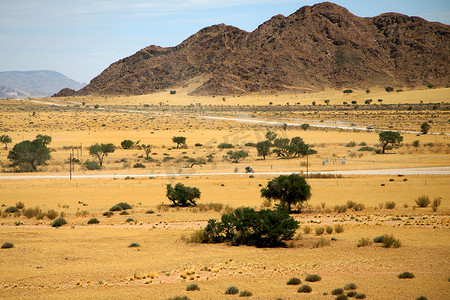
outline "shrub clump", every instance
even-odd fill
[[[323,234],[325,231],[325,229],[324,228],[320,226],[321,227],[316,227],[315,230],[315,234],[319,236]]]
[[[100,170],[101,168],[101,166],[95,161],[87,161],[83,163],[84,167],[88,170]]]
[[[325,229],[327,234],[331,234],[333,231],[333,227],[328,225],[327,227],[326,225],[326,229]]]
[[[409,272],[404,272],[400,274],[399,273],[398,278],[403,279],[413,279],[415,277],[413,273]]]
[[[329,246],[330,244],[330,243],[326,238],[322,237],[321,237],[318,241],[314,242],[312,247],[315,248],[320,248],[325,246]]]
[[[364,237],[360,239],[357,244],[357,247],[362,247],[369,246],[373,243],[372,242],[369,238]]]
[[[355,295],[355,299],[365,299],[366,298],[366,294],[362,293],[358,293]]]
[[[15,213],[19,211],[17,207],[13,206],[6,208],[4,212],[7,213]]]
[[[286,284],[289,285],[299,285],[301,282],[302,281],[298,278],[292,277],[294,278],[290,278],[287,282]]]
[[[186,291],[193,291],[200,290],[199,286],[196,284],[190,284],[186,287]]]
[[[234,148],[233,144],[229,143],[220,143],[218,146],[219,149],[227,149]]]
[[[64,218],[58,218],[54,220],[52,224],[52,227],[56,227],[57,228],[62,226],[68,223],[67,222]]]
[[[428,206],[431,202],[430,198],[427,196],[421,196],[419,197],[418,197],[415,201],[418,207],[424,208]]]
[[[347,283],[344,287],[344,290],[355,290],[357,289],[357,285],[353,283],[349,283],[348,285]]]
[[[53,220],[59,215],[58,212],[52,209],[53,210],[49,210],[46,214],[47,217],[51,220]]]
[[[112,207],[111,206],[110,211],[118,211],[127,210],[132,208],[130,204],[123,202],[119,202],[121,203],[118,203]]]
[[[101,222],[96,218],[92,218],[88,220],[87,224],[98,224]]]
[[[356,297],[354,296],[358,293],[355,291],[350,291],[345,294],[349,297]]]
[[[339,295],[344,293],[344,290],[341,288],[335,288],[337,289],[333,289],[331,292],[332,295]]]
[[[136,247],[140,247],[140,244],[136,243],[132,242],[134,243],[129,244],[128,248],[129,247],[132,248]]]
[[[245,291],[241,291],[239,295],[239,297],[250,297],[254,294],[250,291],[244,290]]]
[[[316,282],[321,280],[322,279],[321,276],[320,276],[316,274],[309,274],[305,279],[305,281],[312,282]]]
[[[312,292],[312,288],[308,285],[303,285],[299,287],[297,291],[299,293],[308,293]]]
[[[127,218],[125,222],[130,223],[128,222],[132,222],[136,221],[132,218]]]
[[[133,168],[145,168],[145,165],[141,163],[137,163],[133,165]]]
[[[9,242],[5,242],[1,247],[3,249],[15,248],[14,247],[14,245],[13,244]]]
[[[383,247],[388,248],[392,247],[397,248],[398,248],[402,245],[401,244],[400,240],[394,238],[394,237],[391,233],[391,235],[384,234],[382,238]]]
[[[106,211],[108,212],[105,212],[101,215],[108,217],[110,217],[115,214],[111,211]]]
[[[118,214],[121,215],[128,215],[130,214],[126,211],[122,211]]]
[[[339,294],[335,299],[336,300],[347,300],[348,299],[347,295],[343,294]]]
[[[395,208],[396,204],[394,201],[387,201],[385,204],[385,208],[387,209],[391,209]]]
[[[334,229],[336,233],[340,233],[344,232],[344,226],[341,224],[335,224]]]
[[[238,288],[234,286],[231,286],[227,288],[225,292],[225,294],[232,295],[237,294],[239,293],[239,289]]]

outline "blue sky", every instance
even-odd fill
[[[88,82],[115,61],[130,55],[151,44],[162,46],[175,46],[202,28],[211,25],[221,23],[235,26],[248,31],[253,31],[256,27],[276,14],[290,15],[302,6],[315,4],[321,1],[285,0],[270,1],[266,0],[229,0],[225,1],[209,0],[21,0],[12,1],[0,0],[0,71],[54,70],[80,82]],[[356,16],[371,17],[386,12],[396,12],[440,22],[450,25],[450,0],[445,0],[336,0],[332,2],[345,7]]]

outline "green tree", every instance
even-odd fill
[[[44,145],[46,146],[50,145],[51,141],[52,143],[52,138],[50,136],[46,135],[38,134],[36,137],[36,139],[41,140]]]
[[[90,155],[98,158],[100,166],[102,166],[104,158],[105,157],[110,153],[114,153],[115,149],[114,145],[112,143],[104,144],[105,143],[100,144],[96,143],[97,144],[92,145],[88,148]]]
[[[284,138],[276,139],[273,145],[278,149],[274,149],[273,152],[282,157],[296,156],[298,157],[318,153],[311,148],[309,144],[304,143],[303,139],[299,137],[295,137],[290,140],[288,138]]]
[[[132,140],[123,140],[121,143],[122,148],[125,149],[130,149],[134,148],[135,144]]]
[[[177,147],[178,149],[181,144],[185,144],[186,142],[186,137],[180,136],[176,137],[175,135],[172,139],[173,142],[177,144]]]
[[[8,148],[8,144],[13,142],[12,141],[12,140],[10,136],[5,134],[4,134],[0,136],[0,143],[6,144],[5,145],[5,150],[9,149]]]
[[[171,184],[167,185],[166,193],[166,197],[173,202],[174,205],[184,207],[192,205],[196,206],[196,199],[200,199],[201,193],[198,188],[185,186],[181,183],[177,183],[173,188]]]
[[[301,123],[300,128],[305,131],[309,129],[310,127],[310,125],[305,123],[306,124],[302,124]]]
[[[331,100],[327,99],[323,101],[325,102],[327,106],[329,105],[330,101]]]
[[[427,134],[431,127],[428,122],[425,122],[421,124],[421,130],[422,134]]]
[[[48,148],[44,145],[42,141],[37,139],[33,141],[24,141],[15,145],[8,155],[8,159],[12,160],[12,166],[20,166],[24,164],[28,164],[31,165],[33,171],[37,171],[37,166],[45,164],[46,161],[50,159],[50,152]]]
[[[272,142],[276,139],[277,135],[275,132],[269,131],[265,134],[266,139],[271,142]]]
[[[269,181],[266,188],[261,189],[261,196],[269,200],[279,200],[282,206],[287,206],[289,213],[291,210],[291,206],[298,203],[302,203],[308,200],[311,196],[311,188],[307,182],[306,182],[305,178],[297,174],[292,174],[290,175],[281,175],[273,180]]]
[[[142,144],[141,146],[140,144],[141,149],[145,152],[146,158],[148,159],[151,152],[153,146],[150,144]]]
[[[231,151],[227,152],[228,155],[223,157],[226,158],[224,159],[230,160],[234,163],[239,163],[239,160],[248,157],[248,152],[243,150],[238,150],[240,151]]]
[[[270,153],[270,149],[271,145],[272,145],[270,141],[261,141],[256,144],[256,148],[257,150],[258,156],[262,156],[265,161],[265,157],[269,155]]]
[[[396,146],[397,145],[403,141],[403,137],[397,132],[391,131],[384,131],[380,133],[379,134],[379,139],[381,143],[382,149],[382,154],[386,153],[385,152],[386,147],[390,144],[392,144],[392,146]]]

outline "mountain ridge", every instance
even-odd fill
[[[450,26],[435,22],[429,22],[419,17],[412,17],[395,13],[385,13],[375,17],[365,18],[355,16],[345,8],[327,1],[311,6],[305,6],[288,16],[277,15],[258,26],[254,31],[248,32],[233,26],[221,24],[205,27],[176,46],[164,48],[154,45],[149,46],[112,64],[80,91],[66,90],[54,96],[98,94],[96,95],[134,95],[145,94],[187,85],[190,80],[200,81],[200,85],[191,91],[189,95],[225,95],[253,93],[273,93],[281,91],[316,91],[328,88],[367,88],[386,85],[401,86],[411,86],[424,85],[449,86],[450,36]]]

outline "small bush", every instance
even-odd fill
[[[189,300],[191,299],[186,296],[177,296],[175,297],[170,298],[167,300]]]
[[[349,283],[348,285],[347,283],[344,287],[344,290],[355,290],[357,289],[357,285],[353,283]]]
[[[392,234],[390,235],[385,234],[382,238],[383,247],[388,248],[392,247],[397,248],[398,248],[401,246],[401,242],[397,239],[396,240]]]
[[[341,288],[335,288],[337,289],[333,289],[331,292],[332,295],[340,295],[344,293],[344,290]]]
[[[365,147],[361,147],[356,151],[363,151],[370,152],[375,151],[375,148],[368,146],[363,146]]]
[[[354,141],[352,141],[348,143],[344,146],[347,147],[354,147],[358,144]]]
[[[92,218],[88,220],[87,224],[98,224],[101,222],[99,220],[95,218]]]
[[[114,206],[110,208],[110,211],[122,211],[122,208],[118,205],[114,205]]]
[[[357,204],[353,207],[354,212],[355,211],[361,211],[365,209],[365,208],[364,204],[360,203],[359,203]]]
[[[335,299],[336,300],[347,300],[348,299],[347,295],[343,294],[338,295]]]
[[[145,168],[145,165],[141,163],[137,163],[133,165],[133,168]]]
[[[321,280],[322,279],[321,276],[320,276],[316,274],[310,274],[306,276],[305,281],[312,282],[316,282]]]
[[[19,211],[17,207],[13,206],[6,208],[4,212],[7,213],[15,213]]]
[[[105,212],[101,215],[108,217],[110,217],[115,214],[111,211],[106,211],[108,212]]]
[[[344,226],[341,224],[335,224],[334,229],[336,233],[340,233],[344,232]]]
[[[116,211],[127,210],[132,208],[130,204],[123,202],[119,202],[121,203],[118,203],[112,207],[111,206],[110,211]]]
[[[373,241],[375,243],[382,243],[383,241],[383,236],[378,236],[374,238]]]
[[[325,229],[323,227],[319,226],[320,227],[316,227],[315,230],[315,234],[318,236],[322,235],[325,231]]]
[[[385,208],[387,209],[391,209],[395,208],[396,204],[394,201],[387,201],[385,204]]]
[[[239,297],[251,297],[253,295],[252,292],[245,290],[243,291],[241,291],[239,295]]]
[[[352,209],[357,203],[353,201],[350,200],[346,202],[346,204],[348,209]]]
[[[64,218],[58,218],[54,220],[52,224],[52,227],[56,227],[57,228],[62,226],[68,223],[67,222]]]
[[[431,205],[433,212],[436,212],[441,203],[441,198],[435,198],[432,203],[432,207]]]
[[[238,288],[234,286],[231,286],[227,288],[225,292],[225,294],[232,295],[237,294],[239,293],[239,289]]]
[[[154,211],[153,210],[150,210],[146,211],[146,214],[154,214]]]
[[[287,282],[286,284],[289,285],[299,285],[301,282],[302,281],[298,278],[292,277],[294,278],[290,278]]]
[[[297,291],[299,293],[310,293],[312,292],[312,288],[308,285],[303,285],[299,287]]]
[[[3,249],[15,248],[14,247],[14,245],[13,244],[9,242],[5,242],[1,247]]]
[[[330,242],[326,239],[323,237],[322,236],[319,240],[313,243],[313,248],[317,248],[327,246],[331,245],[330,244]]]
[[[46,214],[47,217],[51,220],[53,220],[59,215],[58,212],[52,209],[53,210],[49,210]]]
[[[311,231],[311,227],[309,226],[305,226],[303,229],[304,234],[309,234]]]
[[[357,247],[362,247],[369,246],[373,243],[372,242],[369,238],[364,237],[360,239],[357,244]]]
[[[355,291],[350,291],[345,294],[349,297],[356,297],[354,296],[358,293]]]
[[[118,214],[121,215],[128,215],[130,214],[126,211],[122,211]]]
[[[222,143],[218,145],[218,148],[221,149],[227,149],[234,148],[233,144],[229,143]]]
[[[140,244],[136,243],[132,242],[134,243],[129,244],[128,248],[129,247],[131,248],[136,247],[140,247]]]
[[[365,299],[366,298],[366,294],[362,293],[358,293],[355,295],[355,299]]]
[[[404,272],[400,274],[399,273],[398,278],[403,279],[413,279],[415,277],[413,273],[409,272]]]
[[[15,208],[16,207],[18,209],[23,209],[25,206],[23,202],[16,202]]]
[[[327,227],[326,225],[326,229],[325,229],[327,234],[331,234],[333,231],[333,227],[328,225]]]
[[[415,201],[418,207],[424,208],[428,206],[431,202],[431,201],[428,196],[421,196],[419,197],[415,200]]]
[[[209,237],[208,233],[207,232],[204,228],[194,231],[189,237],[187,237],[183,235],[181,238],[183,240],[188,243],[204,243],[208,241]]]
[[[87,170],[100,170],[101,168],[101,166],[95,161],[87,161],[83,164]]]
[[[334,211],[338,213],[345,213],[347,210],[347,205],[345,204],[343,205],[337,205],[334,207]]]
[[[199,286],[196,284],[190,284],[186,287],[186,291],[193,291],[200,290]]]
[[[31,218],[37,216],[37,215],[42,213],[41,209],[37,206],[34,208],[28,208],[23,210],[23,214],[28,218],[30,219]]]
[[[130,223],[128,222],[132,222],[136,221],[132,218],[127,218],[125,222]]]
[[[426,300],[428,299],[424,296],[419,296],[421,297],[418,297],[414,300]]]

